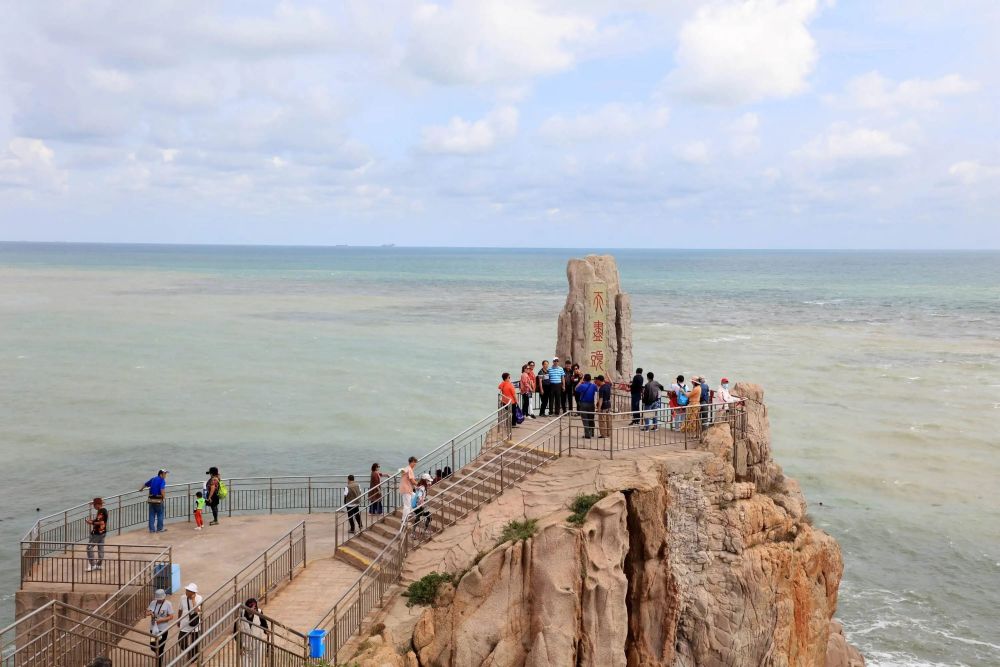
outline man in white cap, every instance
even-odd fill
[[[169,624],[175,617],[171,603],[167,598],[165,590],[157,589],[147,611],[147,616],[150,620],[151,646],[157,658],[158,664],[162,664],[162,659],[166,644]]]
[[[181,650],[186,650],[192,644],[188,657],[192,659],[198,655],[199,647],[197,641],[200,629],[202,597],[199,593],[197,584],[192,582],[185,587],[184,596],[180,602],[179,615],[180,619],[178,641]]]

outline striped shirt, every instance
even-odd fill
[[[548,374],[548,382],[551,384],[561,384],[565,375],[564,369],[558,366],[553,366],[555,367],[550,368]]]

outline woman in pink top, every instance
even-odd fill
[[[408,462],[408,466],[401,470],[400,490],[403,505],[402,524],[405,526],[408,517],[412,509],[412,501],[413,495],[416,485],[416,480],[414,470],[418,460],[416,457],[410,456]]]

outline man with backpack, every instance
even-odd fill
[[[149,489],[147,501],[148,505],[148,524],[149,532],[154,533],[167,531],[164,527],[165,509],[165,498],[166,476],[169,472],[167,469],[159,469],[157,475],[149,479],[139,490]]]
[[[654,379],[654,372],[647,372],[647,382],[642,392],[643,411],[647,413],[651,413],[651,417],[647,416],[641,431],[651,430],[655,432],[658,428],[658,412],[661,407],[661,392],[665,389],[662,385]]]
[[[630,425],[638,424],[641,421],[639,412],[640,412],[641,399],[644,386],[643,372],[643,368],[637,368],[635,375],[632,379],[630,386],[632,419]]]

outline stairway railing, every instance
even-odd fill
[[[415,474],[429,473],[433,476],[437,470],[449,469],[453,474],[480,456],[485,449],[497,442],[502,442],[510,437],[512,430],[510,406],[503,406],[419,458]],[[357,507],[359,512],[369,508],[369,499],[378,493],[383,506],[383,513],[379,515],[368,513],[359,532],[363,532],[402,506],[402,495],[398,489],[402,472],[398,470],[375,487],[371,487],[357,502],[353,501],[337,509],[334,528],[335,548],[351,539],[348,531],[349,517],[348,511],[352,506]]]
[[[505,446],[497,444],[475,461],[471,470],[462,469],[461,478],[439,494],[430,497],[422,508],[431,514],[435,532],[454,523],[525,477],[545,462],[559,456],[561,451],[560,420],[545,425],[516,443]],[[370,612],[383,603],[386,593],[401,579],[406,556],[409,550],[429,537],[426,531],[420,531],[418,523],[407,521],[353,584],[328,610],[316,626],[327,631],[325,659],[334,664],[342,647],[362,630],[364,621]]]

